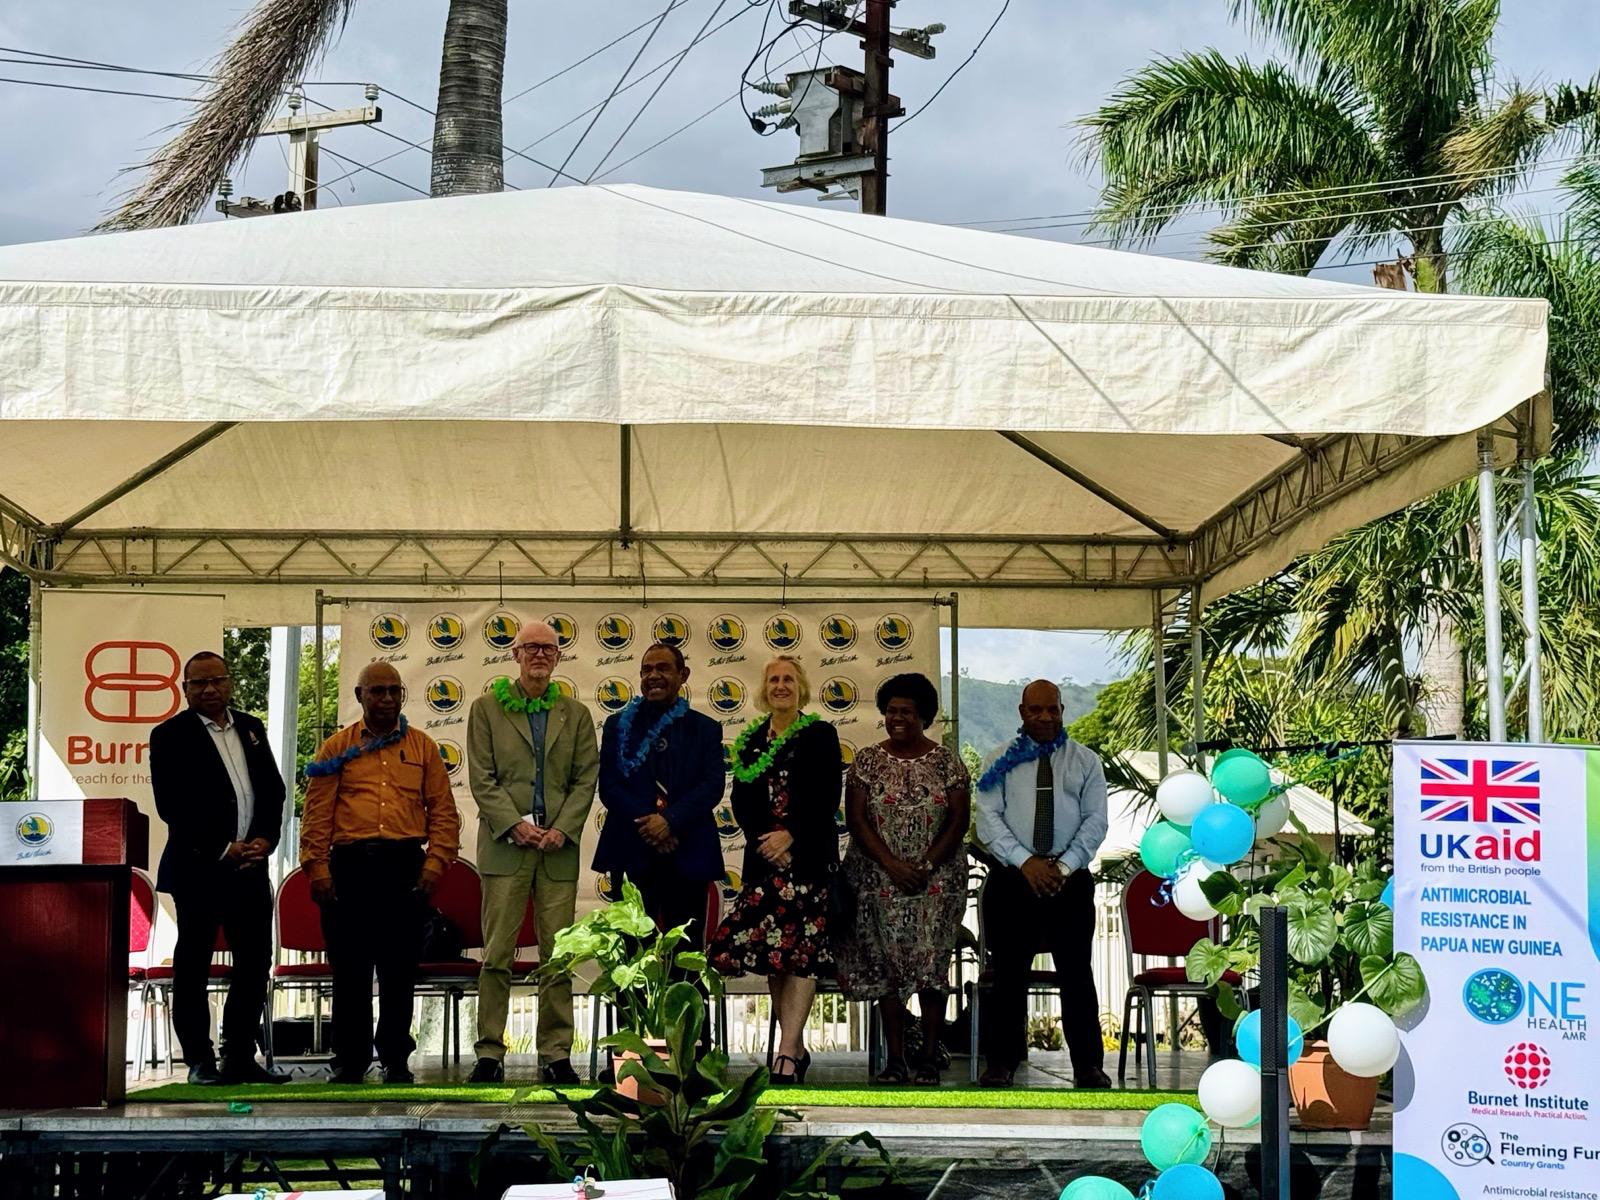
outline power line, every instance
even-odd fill
[[[928,109],[945,89],[977,55],[1009,8],[1010,0],[1004,0],[994,19],[963,62],[948,75],[927,101],[893,127],[897,131]]]
[[[5,77],[0,77],[0,83],[4,83],[92,93],[191,103],[195,102],[193,97],[176,96],[128,90],[100,88],[80,85]]]
[[[322,144],[320,151],[344,163],[372,173],[426,197],[430,195],[429,191],[381,171],[371,165],[346,157]]]
[[[592,60],[600,54],[618,44],[647,26],[657,18],[650,18],[617,37],[559,71],[533,84],[503,101],[502,108]],[[689,0],[676,0],[671,7],[675,8],[689,2]]]
[[[552,186],[563,173],[574,155],[617,94],[629,75],[676,5],[676,0],[671,0],[658,17],[655,24],[605,99],[599,106],[589,124],[580,135],[579,139],[569,150],[561,165],[552,176],[546,187]]]

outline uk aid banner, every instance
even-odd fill
[[[1600,1196],[1600,1073],[1587,1025],[1600,994],[1600,750],[1584,747],[1432,742],[1396,744],[1394,759],[1395,847],[1395,948],[1415,955],[1427,978],[1427,1000],[1401,1020],[1404,1051],[1395,1082],[1395,1194],[1413,1200],[1537,1197],[1543,1200],[1594,1200]]]
[[[556,629],[564,654],[552,677],[561,689],[588,705],[597,729],[636,695],[640,656],[655,641],[679,646],[692,672],[686,689],[690,705],[723,724],[725,752],[746,724],[761,714],[755,707],[763,667],[776,653],[797,657],[806,669],[814,693],[810,708],[837,727],[847,765],[857,748],[882,739],[882,722],[873,701],[878,684],[894,674],[913,670],[938,679],[938,610],[932,606],[792,605],[781,609],[737,601],[663,608],[509,600],[503,604],[419,603],[345,606],[341,612],[340,721],[346,725],[360,716],[352,691],[361,668],[373,660],[393,663],[407,689],[407,718],[439,742],[462,817],[462,854],[472,859],[477,841],[477,810],[468,785],[466,721],[469,704],[498,678],[518,672],[509,649],[524,620],[544,620]],[[716,814],[727,872],[723,888],[724,906],[740,889],[744,842],[726,795]],[[606,810],[595,800],[587,845],[581,851],[580,914],[608,901],[612,881],[587,869]]]

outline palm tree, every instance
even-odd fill
[[[342,30],[355,0],[263,0],[246,15],[234,40],[224,52],[192,119],[148,161],[145,179],[97,228],[104,230],[158,227],[189,222],[205,207],[220,180],[244,154],[262,125],[276,111],[281,99]],[[501,88],[506,46],[507,0],[449,0],[441,62],[441,76],[433,145],[432,194],[436,196],[501,190],[503,183]]]

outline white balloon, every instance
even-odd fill
[[[1158,786],[1156,794],[1157,803],[1164,817],[1173,824],[1188,827],[1201,810],[1216,801],[1209,779],[1199,772],[1184,769],[1169,773]]]
[[[1216,865],[1202,860],[1197,860],[1184,868],[1173,889],[1173,902],[1182,914],[1192,920],[1207,922],[1217,916],[1217,910],[1211,905],[1200,886],[1201,882],[1218,869]]]
[[[1257,840],[1270,837],[1281,831],[1287,823],[1290,811],[1290,803],[1287,793],[1272,798],[1260,806],[1255,815]]]
[[[1261,1110],[1261,1075],[1256,1067],[1239,1059],[1226,1059],[1214,1063],[1205,1070],[1198,1084],[1198,1100],[1207,1117],[1224,1128],[1241,1128],[1249,1126],[1259,1119]]]
[[[1392,1019],[1378,1007],[1366,1003],[1347,1003],[1337,1010],[1329,1024],[1327,1037],[1330,1055],[1341,1069],[1350,1075],[1360,1077],[1376,1077],[1385,1074],[1395,1065],[1400,1053],[1399,1033]]]

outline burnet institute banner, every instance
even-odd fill
[[[393,663],[407,688],[407,716],[440,743],[463,820],[462,855],[474,858],[478,815],[468,787],[466,721],[469,704],[500,676],[517,674],[509,648],[524,619],[544,619],[557,630],[564,654],[553,676],[563,691],[586,702],[599,726],[635,696],[640,655],[656,640],[681,647],[691,671],[687,694],[692,706],[723,723],[725,746],[759,713],[754,704],[762,668],[774,653],[792,654],[804,663],[814,690],[812,709],[837,726],[847,763],[857,747],[882,739],[882,722],[873,701],[878,684],[896,673],[915,670],[938,680],[938,610],[931,604],[888,606],[794,605],[782,608],[735,601],[663,609],[621,605],[507,601],[502,604],[409,603],[401,605],[345,605],[341,613],[340,721],[347,724],[360,716],[352,691],[361,667],[374,660]],[[744,841],[725,799],[717,814],[727,868],[725,901],[739,890]],[[604,900],[611,881],[588,872],[593,841],[581,851],[580,912]],[[606,815],[597,800],[588,837],[595,837]]]
[[[1600,989],[1600,750],[1582,747],[1430,742],[1397,744],[1394,755],[1396,948],[1414,954],[1426,975],[1429,997],[1419,1017],[1402,1018],[1405,1055],[1396,1076],[1395,1192],[1409,1200],[1521,1197],[1569,1200],[1600,1197],[1600,1048],[1588,1041],[1588,1021]]]

